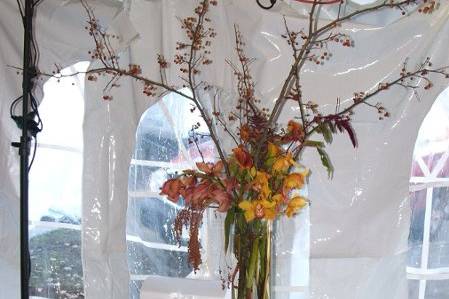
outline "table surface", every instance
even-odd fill
[[[183,278],[176,278],[156,276],[151,276],[144,281],[141,290],[141,299],[225,299],[230,298],[230,294],[222,289],[222,285],[221,281],[211,280],[206,280]]]

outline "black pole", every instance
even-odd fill
[[[22,113],[22,135],[20,141],[20,148],[19,152],[20,158],[20,254],[21,276],[21,299],[29,299],[30,256],[29,255],[29,234],[28,230],[29,222],[29,217],[28,213],[29,209],[28,203],[29,195],[28,173],[29,168],[30,136],[28,123],[29,113],[30,97],[33,86],[32,81],[34,71],[32,57],[33,19],[33,14],[34,6],[32,0],[25,0],[24,31],[23,70],[23,81],[22,86],[23,90]]]

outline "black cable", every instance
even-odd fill
[[[34,67],[38,65],[39,55],[39,53],[34,36],[34,34],[31,34],[31,38],[30,43],[32,48],[30,52],[30,58],[31,62],[30,65]],[[24,28],[25,28],[26,24],[25,16],[22,3],[22,0],[16,0],[22,20]],[[44,0],[35,0],[37,1],[31,4],[33,9],[43,1]]]
[[[36,125],[36,127],[38,130],[36,134],[32,134],[35,138],[37,134],[43,130],[43,123],[39,113],[38,107],[38,103],[34,96],[31,93],[31,100],[30,102],[33,115],[34,113],[34,118],[37,118],[37,122],[36,122],[33,120]]]
[[[19,11],[21,16],[22,22],[24,22],[24,18],[25,18],[21,2],[19,1],[21,0],[16,0],[18,8],[19,8]]]
[[[10,106],[10,116],[12,119],[15,115],[14,112],[15,108],[20,100],[24,97],[22,96],[24,95],[20,96],[14,100]]]
[[[30,172],[32,166],[35,160],[37,149],[37,136],[35,136],[34,139],[33,148],[33,152],[31,160],[28,168],[28,172]]]
[[[270,5],[264,5],[259,1],[261,0],[256,0],[257,4],[262,8],[267,10],[273,8],[277,1],[278,0],[270,0]]]
[[[11,103],[10,108],[10,116],[15,122],[19,129],[22,129],[24,121],[28,122],[27,123],[29,134],[31,135],[30,137],[36,138],[37,134],[43,130],[43,123],[38,110],[38,105],[37,101],[33,95],[29,93],[30,107],[30,112],[26,116],[24,120],[22,116],[15,115],[15,110],[17,106],[23,98],[23,95],[17,98]],[[32,164],[30,164],[29,167],[30,168]]]
[[[36,0],[33,4],[34,7],[36,7],[42,2],[44,1],[42,0]]]

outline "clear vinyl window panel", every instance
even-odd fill
[[[173,277],[187,277],[193,273],[187,261],[187,248],[188,236],[185,235],[179,247],[175,238],[172,226],[177,213],[182,207],[182,202],[175,204],[159,195],[162,184],[167,180],[186,168],[195,168],[195,162],[201,159],[196,147],[188,140],[193,126],[198,123],[202,123],[199,130],[203,136],[198,142],[206,161],[215,161],[215,151],[208,134],[207,128],[198,113],[191,112],[192,106],[189,101],[177,95],[169,94],[151,107],[143,114],[137,130],[135,151],[129,172],[129,200],[127,220],[128,260],[131,276],[143,281],[148,275],[155,275]]]
[[[76,76],[63,78],[59,80],[52,78],[48,80],[44,86],[44,97],[39,109],[44,125],[44,129],[38,136],[35,160],[30,171],[30,254],[31,262],[30,295],[41,298],[62,299],[84,299],[83,280],[83,272],[81,258],[81,191],[83,151],[83,141],[82,126],[84,115],[84,74]],[[73,73],[87,70],[89,62],[80,62],[62,71],[62,73]]]
[[[426,299],[436,299],[449,298],[449,156],[449,87],[438,97],[425,119],[420,129],[415,147],[412,168],[410,191],[411,223],[409,238],[408,267],[409,283],[409,298]]]

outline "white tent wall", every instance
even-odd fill
[[[126,231],[126,216],[128,193],[128,171],[134,147],[134,137],[139,119],[138,104],[135,100],[133,82],[121,82],[122,86],[114,95],[115,100],[106,103],[100,100],[102,96],[100,91],[92,85],[86,89],[86,111],[84,136],[85,148],[84,153],[83,202],[82,206],[83,222],[82,240],[83,244],[83,264],[85,291],[86,298],[129,298],[128,290],[129,276],[127,260]]]
[[[0,48],[1,79],[0,84],[0,217],[0,299],[12,299],[20,297],[19,248],[19,159],[17,149],[11,147],[11,142],[19,141],[21,133],[9,116],[9,108],[13,100],[22,94],[21,85],[21,75],[16,74],[16,70],[7,66],[22,67],[23,28],[16,0],[1,0],[0,5],[0,38],[2,42]],[[43,71],[53,71],[55,62],[62,67],[68,66],[80,61],[90,59],[88,53],[92,46],[92,42],[86,38],[85,23],[85,12],[78,1],[45,0],[38,8],[35,19],[36,37],[39,41],[40,53],[39,67]],[[118,12],[121,4],[111,1],[89,1],[99,17],[107,24]],[[36,89],[36,96],[39,101],[42,97],[42,85],[45,81],[38,81]]]
[[[309,297],[342,299],[407,298],[406,263],[407,238],[409,227],[408,183],[414,143],[421,122],[433,102],[446,83],[435,79],[435,87],[423,95],[419,102],[412,93],[396,87],[378,98],[392,114],[389,119],[378,122],[376,112],[360,108],[354,122],[360,145],[354,151],[346,135],[337,137],[329,152],[336,169],[333,180],[329,180],[317,156],[312,153],[304,155],[304,163],[313,169],[308,193],[312,201],[310,249],[311,260]],[[128,168],[133,151],[136,127],[141,115],[155,100],[143,96],[139,85],[132,81],[123,81],[122,86],[113,93],[114,99],[110,102],[101,101],[102,81],[87,85],[84,133],[85,154],[83,182],[83,256],[86,298],[127,298],[129,279],[127,263],[125,230],[126,221]],[[370,90],[383,80],[393,78],[402,69],[402,63],[408,56],[412,66],[430,56],[435,65],[449,65],[447,46],[449,42],[449,1],[443,1],[440,9],[431,17],[415,13],[403,18],[396,14],[378,14],[374,17],[361,18],[342,27],[354,37],[356,48],[350,49],[332,48],[333,58],[323,66],[307,66],[302,76],[306,96],[333,110],[336,97],[341,97],[343,105],[353,92]],[[253,0],[239,1],[220,1],[219,6],[212,11],[212,19],[219,34],[212,48],[214,64],[201,74],[209,82],[229,92],[233,91],[233,77],[224,60],[233,57],[233,23],[239,24],[247,42],[248,55],[257,59],[253,69],[258,90],[267,105],[272,104],[289,69],[292,54],[281,36],[284,32],[281,12],[288,15],[287,20],[292,28],[304,27],[307,22],[302,5],[283,6],[282,10],[264,11],[257,8]],[[7,292],[4,298],[18,298],[18,245],[18,161],[15,151],[8,146],[19,134],[7,115],[10,102],[20,91],[20,79],[11,71],[5,69],[2,83],[0,158],[1,172],[1,256],[0,287]],[[162,53],[167,57],[173,57],[175,42],[184,36],[175,17],[188,15],[196,1],[175,0],[129,1],[129,19],[139,36],[122,57],[123,66],[130,62],[140,64],[145,75],[158,78],[159,70],[155,62],[156,54]],[[91,43],[80,22],[85,16],[77,0],[61,7],[56,1],[46,0],[38,10],[38,41],[41,48],[41,68],[50,67],[56,62],[66,65],[83,60]],[[8,42],[2,44],[1,64],[20,64],[21,28],[14,0],[0,2],[1,13],[0,30]],[[99,5],[94,12],[106,23],[112,15],[110,7],[100,1],[88,1]],[[122,15],[116,31],[133,32]],[[294,111],[294,105],[286,108],[281,120],[289,119]],[[167,76],[175,83],[180,83],[174,66]],[[323,16],[334,13],[323,10]]]
[[[14,298],[19,298],[19,277],[20,277],[18,264],[19,254],[17,250],[19,239],[19,211],[18,207],[19,161],[16,150],[11,148],[11,142],[19,139],[19,131],[12,122],[9,117],[9,106],[14,99],[20,94],[20,82],[17,75],[4,67],[8,64],[15,64],[20,65],[21,61],[20,52],[21,54],[20,37],[12,28],[20,28],[21,24],[16,11],[13,1],[7,1],[0,3],[2,14],[2,18],[0,28],[0,35],[3,41],[0,53],[0,59],[2,66],[0,73],[3,79],[0,83],[0,115],[1,119],[0,134],[0,179],[0,236],[1,240],[0,245],[0,288],[3,290],[0,295],[1,299]]]
[[[392,90],[375,100],[382,102],[393,115],[388,119],[379,123],[376,114],[361,108],[355,118],[354,127],[358,133],[359,148],[353,151],[346,135],[338,138],[330,148],[330,154],[336,170],[333,180],[329,180],[317,156],[313,153],[304,157],[305,164],[314,170],[310,182],[309,194],[312,201],[311,216],[311,257],[310,298],[408,298],[405,272],[408,229],[409,225],[408,183],[414,143],[420,123],[443,86],[438,86],[419,101],[401,88]],[[445,52],[448,28],[446,7],[430,22],[418,15],[405,19],[393,20],[393,16],[359,19],[359,23],[375,23],[371,25],[351,24],[345,27],[356,41],[354,50],[333,50],[334,58],[329,64],[319,68],[307,67],[302,77],[305,96],[333,109],[337,94],[343,100],[351,97],[353,90],[368,90],[376,87],[377,83],[392,76],[402,68],[401,63],[409,56],[411,65],[430,56],[438,64],[446,64],[448,58]],[[255,49],[273,49],[265,52],[258,82],[264,82],[261,87],[267,86],[267,94],[271,95],[269,86],[279,87],[276,76],[268,76],[280,69],[286,71],[288,58],[276,59],[278,53],[290,53],[278,37],[282,30],[282,23],[275,20],[280,16],[271,17],[269,22],[266,15],[263,19],[259,18],[256,26],[245,36],[254,37],[249,44]],[[277,91],[274,87],[273,99]]]

